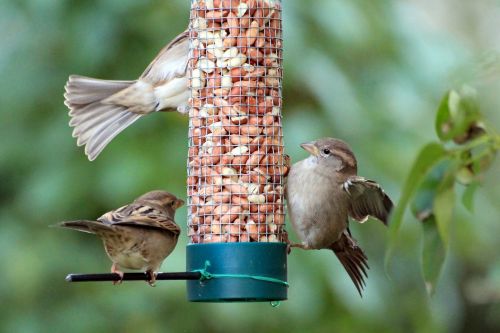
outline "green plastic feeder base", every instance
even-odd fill
[[[287,299],[287,251],[285,243],[213,243],[209,244],[191,244],[187,246],[187,271],[204,271],[208,273],[209,277],[200,281],[187,281],[188,300],[195,302],[243,302],[278,301]]]

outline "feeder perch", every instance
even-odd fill
[[[288,168],[284,155],[282,128],[282,51],[281,0],[192,0],[189,25],[190,55],[188,70],[190,92],[189,109],[188,196],[188,222],[187,271],[210,272],[206,279],[187,282],[189,301],[223,302],[238,301],[264,301],[283,300],[287,298],[287,286],[286,241],[283,180]]]

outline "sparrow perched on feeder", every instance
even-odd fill
[[[77,146],[85,145],[85,153],[90,161],[94,160],[111,140],[122,131],[142,116],[159,111],[178,111],[182,113],[187,112],[187,104],[189,96],[188,81],[186,74],[188,60],[189,44],[188,31],[184,31],[164,47],[139,78],[134,81],[119,81],[103,80],[74,75],[70,76],[65,87],[65,105],[70,109],[69,114],[71,118],[69,125],[74,128],[72,135],[77,138]]]
[[[305,249],[329,249],[333,251],[351,278],[360,295],[365,284],[364,277],[367,277],[367,257],[352,236],[348,227],[348,216],[362,223],[372,216],[387,224],[388,216],[393,206],[392,201],[376,182],[357,176],[357,162],[353,153],[347,144],[339,139],[329,138],[324,138],[304,144],[300,146],[312,155],[307,158],[292,165],[287,179],[286,194],[291,222],[296,233],[302,242],[301,244],[291,244],[291,247],[299,247]]]
[[[151,191],[141,196],[130,204],[104,214],[95,221],[88,220],[65,221],[55,225],[62,227],[94,234],[100,237],[103,241],[106,252],[113,263],[111,268],[111,272],[119,274],[122,280],[124,274],[119,267],[132,269],[143,270],[150,276],[149,284],[153,286],[156,279],[156,273],[163,261],[175,248],[181,229],[174,221],[175,211],[184,204],[184,201],[165,191]]]

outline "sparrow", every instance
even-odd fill
[[[70,122],[69,126],[74,128],[72,134],[76,138],[78,146],[85,145],[85,153],[90,161],[94,160],[114,137],[141,117],[157,111],[178,111],[183,114],[188,111],[187,105],[189,96],[188,81],[186,73],[189,55],[189,35],[187,29],[171,41],[168,45],[163,48],[138,79],[134,81],[119,81],[103,80],[75,75],[70,76],[65,86],[65,104],[69,109]]]
[[[174,250],[181,230],[174,220],[175,211],[184,204],[184,201],[165,191],[155,190],[142,195],[130,204],[124,206],[106,213],[95,220],[85,220],[65,221],[55,225],[57,226],[94,234],[102,239],[106,253],[112,262],[111,272],[120,275],[121,280],[113,283],[121,283],[124,274],[120,269],[120,267],[145,271],[151,279],[147,282],[154,287],[157,271],[166,257]]]
[[[294,230],[302,242],[298,244],[290,244],[291,247],[298,247],[304,249],[328,249],[332,250],[347,272],[361,296],[368,270],[367,257],[350,233],[348,216],[362,224],[370,216],[374,217],[387,225],[388,216],[393,206],[391,199],[376,182],[357,176],[357,161],[350,147],[342,140],[331,138],[323,138],[314,141],[302,144],[301,147],[310,153],[309,157],[292,165],[287,180],[285,196],[287,200],[290,219]]]

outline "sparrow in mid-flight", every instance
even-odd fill
[[[165,46],[137,80],[133,81],[121,81],[103,80],[75,75],[70,76],[65,87],[65,105],[70,109],[69,114],[71,118],[69,124],[73,128],[73,137],[77,138],[77,146],[85,145],[85,153],[91,161],[95,159],[112,139],[130,125],[143,116],[158,111],[178,111],[186,114],[189,95],[188,79],[186,74],[189,54],[189,34],[186,30]]]

